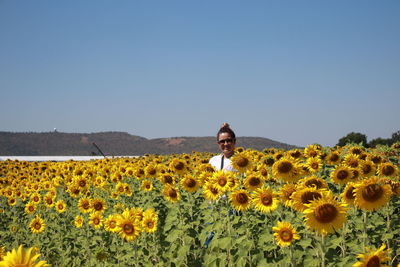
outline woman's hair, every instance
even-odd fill
[[[223,133],[228,133],[235,142],[236,140],[235,134],[234,132],[230,127],[228,123],[224,123],[221,127],[217,134],[217,142],[219,139],[219,135]]]

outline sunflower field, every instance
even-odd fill
[[[0,266],[48,266],[282,266],[395,266],[400,266],[400,188],[399,173],[400,145],[370,149],[355,145],[333,148],[312,144],[303,149],[283,150],[272,148],[261,151],[237,148],[231,160],[235,172],[215,171],[207,161],[215,154],[194,152],[190,154],[150,155],[134,158],[108,158],[92,161],[39,162],[11,161],[0,162]]]

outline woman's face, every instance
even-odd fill
[[[217,142],[224,155],[224,156],[229,157],[233,155],[235,146],[235,141],[231,136],[229,133],[221,133],[218,138],[218,140]]]

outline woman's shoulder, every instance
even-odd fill
[[[209,163],[217,161],[220,161],[222,156],[222,154],[218,154],[218,155],[212,157],[209,161]]]

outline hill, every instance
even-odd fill
[[[218,148],[215,137],[180,137],[149,139],[142,137],[133,135],[123,132],[74,133],[50,132],[43,132],[39,133],[31,132],[0,132],[0,155],[17,156],[50,156],[71,155],[80,156],[101,155],[92,143],[96,143],[105,155],[127,155],[160,154],[183,153],[191,153],[192,151],[207,152],[218,152]],[[295,146],[282,143],[267,138],[257,137],[237,137],[237,145],[246,148],[253,148],[259,150],[272,147],[288,149],[295,148]]]

